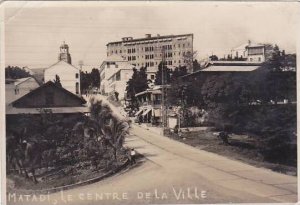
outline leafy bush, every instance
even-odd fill
[[[97,170],[102,169],[110,169],[119,165],[120,160],[123,160],[123,156],[118,155],[124,155],[122,150],[125,137],[128,135],[129,126],[127,122],[120,120],[113,115],[111,109],[100,101],[92,100],[90,109],[91,113],[89,117],[82,114],[63,115],[44,112],[42,111],[40,115],[31,115],[7,116],[7,131],[8,135],[20,135],[21,139],[38,144],[39,150],[35,150],[36,154],[42,156],[42,166],[49,167],[62,167],[66,174],[70,173],[75,174],[80,172],[80,169],[84,169],[88,168]]]

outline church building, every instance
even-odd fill
[[[64,41],[63,43],[60,47],[60,52],[58,58],[58,62],[45,69],[44,74],[44,81],[46,84],[49,80],[53,82],[57,77],[55,76],[58,76],[61,84],[63,88],[75,94],[80,95],[80,69],[77,68],[71,64],[71,56],[69,52],[69,47]]]

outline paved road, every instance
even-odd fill
[[[61,204],[141,204],[182,203],[228,203],[232,202],[237,203],[245,202],[249,203],[258,202],[297,202],[297,178],[273,172],[269,170],[255,167],[211,153],[206,152],[172,140],[140,127],[134,124],[131,131],[131,136],[127,138],[125,146],[134,147],[139,152],[143,154],[146,158],[144,163],[128,171],[106,179],[100,182],[70,190],[60,193],[49,195],[50,201],[45,204],[52,204],[56,199]],[[67,203],[63,203],[65,202],[68,194],[73,199]],[[22,203],[18,204],[33,204],[32,202]],[[101,193],[106,195],[101,200]],[[117,112],[117,107],[113,109]]]

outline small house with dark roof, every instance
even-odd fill
[[[8,105],[6,109],[6,114],[39,114],[41,109],[46,109],[54,113],[88,113],[88,108],[85,104],[87,103],[83,98],[78,96],[67,90],[62,87],[58,86],[52,81],[48,81],[48,82],[30,92]]]
[[[208,76],[217,75],[221,75],[230,73],[236,76],[240,76],[247,75],[250,73],[260,71],[262,67],[260,66],[264,65],[260,62],[239,61],[211,61],[209,62],[208,62],[205,68],[183,76],[181,78],[183,81],[188,82],[196,80],[202,81]]]
[[[13,79],[6,79],[5,86],[5,94],[6,100],[5,98],[6,104],[8,104],[16,100],[30,92],[40,86],[37,80],[33,77],[25,77],[27,78]]]

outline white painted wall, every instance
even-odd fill
[[[116,64],[110,64],[108,67],[107,62],[109,61],[104,61],[100,67],[100,76],[101,76],[105,76],[102,80],[102,78],[101,79],[100,91],[106,93],[104,94],[109,94],[113,92],[113,91],[117,91],[119,94],[119,99],[124,98],[124,93],[126,88],[126,84],[128,80],[132,77],[133,71],[134,70],[132,70],[134,66],[129,63],[125,60],[121,61],[110,61],[108,62],[113,62]],[[121,71],[121,80],[119,81],[115,81],[114,82],[113,77],[118,71]]]
[[[120,100],[124,99],[126,91],[126,88],[128,80],[132,77],[133,71],[134,70],[121,70],[121,79],[118,81],[114,81],[110,80],[109,83],[108,93],[113,92],[115,91],[119,93],[119,98]]]
[[[73,66],[69,64],[64,61],[59,61],[59,62],[51,66],[47,69],[45,70],[44,74],[44,78],[45,82],[52,81],[56,80],[55,79],[56,74],[57,75],[60,77],[60,81],[62,85],[62,87],[71,92],[75,94],[80,94],[80,70]],[[76,83],[78,83],[78,93],[76,93]],[[78,78],[76,78],[76,74],[78,74]]]

